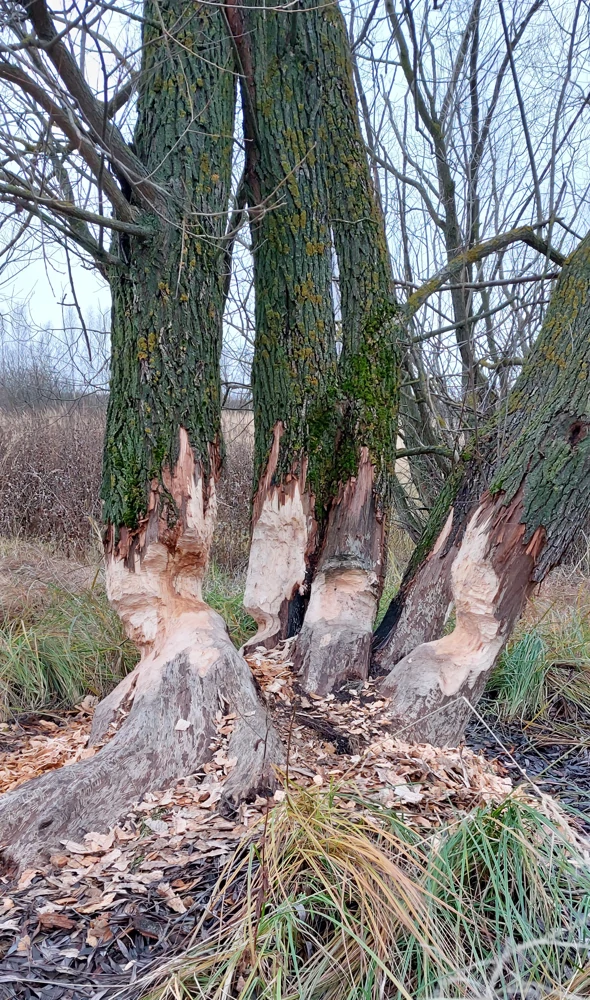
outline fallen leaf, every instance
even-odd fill
[[[90,847],[70,840],[63,840],[59,842],[61,842],[68,852],[75,854],[85,855],[93,853]]]
[[[84,835],[84,839],[88,846],[88,851],[91,853],[102,851],[109,851],[112,847],[115,837],[115,833],[113,829],[107,834],[103,834],[96,832],[90,832]]]
[[[18,891],[28,888],[35,877],[39,873],[37,869],[24,869],[19,879],[17,886]]]
[[[76,907],[76,911],[83,914],[90,914],[101,911],[109,906],[115,900],[116,894],[114,891],[106,894],[97,900],[93,900],[87,904]]]
[[[109,923],[109,919],[108,915],[103,913],[91,920],[89,926],[86,938],[87,943],[92,947],[105,943],[112,939],[114,935]]]
[[[186,731],[192,724],[190,721],[180,718],[177,722],[175,726],[175,731]]]
[[[61,868],[66,867],[70,859],[67,855],[62,854],[58,855],[50,855],[50,862],[54,867]]]
[[[38,919],[40,926],[44,929],[54,929],[58,928],[66,930],[69,930],[76,926],[75,921],[67,917],[65,914],[57,912],[38,913]]]
[[[186,913],[186,907],[181,899],[173,891],[169,884],[163,881],[158,887],[157,890],[158,895],[164,898],[167,906],[175,912],[181,914]]]

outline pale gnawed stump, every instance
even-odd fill
[[[273,765],[284,760],[281,744],[258,697],[249,665],[233,647],[222,618],[202,601],[201,590],[214,519],[214,487],[209,483],[207,504],[204,500],[203,479],[185,432],[181,431],[179,457],[173,474],[166,474],[166,490],[183,516],[171,534],[160,514],[160,488],[153,489],[149,515],[141,535],[131,537],[122,529],[117,545],[111,542],[107,551],[107,584],[109,596],[142,654],[139,664],[96,709],[90,741],[100,742],[119,713],[124,719],[115,735],[95,756],[28,782],[0,799],[0,839],[6,854],[21,866],[58,849],[61,839],[79,840],[87,831],[107,829],[149,790],[161,788],[198,769],[210,756],[217,712],[231,711],[236,717],[229,751],[238,761],[224,788],[224,809],[232,812],[240,799],[274,787]]]
[[[280,422],[274,427],[273,444],[266,468],[254,499],[252,519],[253,530],[244,597],[244,607],[258,624],[258,632],[244,645],[247,651],[263,645],[272,650],[280,640],[293,635],[299,627],[309,566],[309,558],[316,541],[316,527],[313,515],[313,502],[306,484],[307,461],[302,460],[300,473],[293,472],[276,483],[275,478],[283,428]]]
[[[457,622],[452,633],[437,640],[419,645],[396,664],[380,685],[380,694],[391,699],[390,717],[396,725],[395,731],[401,738],[444,745],[454,745],[459,741],[471,712],[470,706],[477,701],[533,585],[532,574],[536,558],[544,543],[543,531],[536,532],[527,544],[525,540],[525,525],[521,523],[522,495],[517,495],[510,505],[504,506],[502,498],[485,497],[467,525],[460,549],[452,565],[451,582]]]
[[[296,642],[294,660],[303,688],[308,692],[324,695],[347,681],[365,679],[368,675],[373,629],[382,583],[382,561],[384,530],[383,520],[377,512],[373,490],[374,470],[365,447],[362,451],[358,474],[343,486],[330,512],[323,549],[313,584],[304,623]]]

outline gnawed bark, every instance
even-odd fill
[[[485,683],[534,583],[531,579],[536,557],[543,546],[544,534],[541,528],[525,543],[525,525],[521,523],[523,497],[517,496],[506,508],[503,495],[495,499],[486,494],[470,519],[450,571],[452,598],[455,606],[456,624],[452,633],[434,641],[420,644],[398,662],[381,684],[380,693],[392,700],[391,717],[401,738],[423,742],[453,744],[458,740],[471,713],[471,707],[481,696]]]
[[[328,515],[320,554],[304,624],[296,643],[295,658],[305,689],[322,694],[352,678],[364,679],[368,672],[372,631],[383,581],[385,529],[384,512],[391,499],[394,478],[400,374],[399,323],[382,212],[373,184],[359,121],[348,38],[342,14],[336,6],[320,9],[317,20],[321,39],[321,71],[324,82],[323,101],[329,147],[326,152],[330,217],[338,268],[342,318],[342,350],[338,366],[338,423],[328,489],[321,498]]]
[[[478,699],[530,588],[558,564],[590,514],[590,394],[588,376],[590,345],[590,237],[586,237],[567,261],[553,293],[542,331],[509,395],[505,409],[480,433],[475,456],[466,456],[431,523],[384,630],[390,630],[375,653],[378,668],[392,667],[381,688],[391,699],[391,715],[406,735],[441,743],[459,740],[471,705]],[[449,572],[458,623],[451,635],[407,649],[407,644],[441,625],[441,611],[447,601]],[[432,606],[421,625],[421,596],[427,593],[428,581],[433,589]],[[396,628],[403,627],[398,641]]]
[[[268,463],[254,499],[252,519],[252,535],[248,570],[244,596],[244,606],[258,623],[258,632],[245,646],[250,649],[262,644],[272,649],[279,640],[295,634],[299,629],[303,615],[310,554],[315,546],[316,527],[312,499],[308,491],[306,478],[307,462],[302,460],[299,471],[293,471],[278,482],[274,481],[281,435],[283,430],[282,424],[277,424]]]
[[[325,695],[335,686],[350,680],[364,680],[367,676],[373,626],[382,585],[384,522],[376,508],[374,496],[374,468],[366,448],[362,452],[357,476],[343,485],[330,511],[324,544],[312,586],[311,596],[302,628],[296,643],[294,665],[300,675],[302,686],[309,692]]]
[[[198,771],[211,754],[210,744],[216,732],[216,712],[235,713],[234,730],[229,742],[229,754],[238,760],[226,783],[222,807],[232,812],[240,799],[274,787],[273,765],[284,760],[281,745],[260,702],[248,664],[233,647],[222,618],[202,601],[201,591],[214,521],[214,481],[206,482],[192,452],[185,429],[181,429],[178,461],[173,474],[164,476],[167,493],[182,515],[172,531],[161,511],[161,490],[154,483],[148,515],[140,533],[123,532],[115,544],[112,529],[107,550],[107,584],[109,596],[121,616],[128,634],[142,650],[139,664],[97,708],[90,741],[96,743],[104,740],[112,723],[121,722],[114,736],[94,757],[26,783],[0,799],[0,832],[9,857],[23,866],[59,848],[60,838],[80,839],[86,831],[107,829],[149,790],[163,788],[179,778]]]
[[[467,469],[463,463],[458,466],[447,481],[430,515],[426,529],[413,554],[400,586],[374,635],[371,668],[372,675],[385,674],[400,660],[417,646],[440,636],[453,603],[451,571],[470,516],[478,505],[485,479],[482,468],[474,463]]]

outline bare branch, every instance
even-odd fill
[[[492,254],[500,252],[512,244],[518,242],[524,242],[539,249],[542,244],[541,251],[547,256],[558,255],[562,264],[565,258],[556,251],[550,251],[546,244],[537,237],[532,227],[527,226],[517,228],[506,233],[495,236],[484,242],[466,250],[456,256],[432,278],[419,287],[408,299],[407,308],[410,315],[414,314],[430,296],[440,289],[452,278],[460,275],[464,268],[481,260]]]
[[[19,186],[0,182],[0,195],[4,195],[13,203],[31,203],[35,205],[41,205],[60,215],[80,220],[116,231],[126,233],[130,235],[147,238],[151,235],[150,230],[134,224],[107,217],[81,209],[74,204],[41,195]]]

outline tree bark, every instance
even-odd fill
[[[542,331],[509,395],[506,408],[490,423],[478,442],[478,454],[465,460],[433,520],[419,555],[402,586],[401,597],[394,602],[375,653],[376,668],[389,671],[380,691],[391,698],[390,715],[404,737],[451,744],[460,739],[473,702],[477,701],[531,589],[561,560],[590,513],[589,479],[590,475],[590,393],[588,382],[590,311],[590,237],[586,237],[567,261],[556,286]],[[456,604],[456,627],[450,635],[434,639],[450,596]],[[423,599],[431,601],[422,617]]]
[[[107,589],[129,633],[141,650],[140,664],[96,709],[92,740],[103,739],[111,723],[121,723],[115,736],[92,758],[24,785],[0,799],[0,837],[15,862],[25,864],[56,848],[65,835],[78,839],[86,830],[107,828],[143,794],[199,769],[208,757],[218,709],[237,715],[229,752],[239,760],[225,787],[225,808],[234,808],[239,797],[273,786],[272,762],[283,758],[279,742],[258,700],[250,668],[233,647],[221,618],[203,602],[201,590],[215,518],[215,486],[220,464],[220,357],[225,278],[224,227],[231,173],[231,148],[234,110],[233,55],[220,9],[178,0],[146,2],[135,150],[153,182],[166,193],[167,210],[141,219],[154,232],[150,240],[120,234],[120,251],[128,266],[111,270],[112,310],[112,369],[105,445],[103,490]]]
[[[328,483],[322,499],[327,515],[319,560],[312,584],[309,605],[295,649],[295,663],[305,689],[322,695],[352,678],[363,679],[367,677],[373,628],[384,575],[385,511],[391,500],[394,476],[400,372],[399,323],[382,212],[372,181],[359,120],[348,37],[341,11],[334,5],[317,13],[327,141],[323,149],[327,166],[330,219],[339,276],[342,348],[338,368],[338,406],[340,418]]]
[[[451,569],[460,547],[469,517],[477,505],[487,479],[481,465],[472,462],[467,473],[466,464],[462,462],[453,471],[443,486],[432,510],[426,527],[415,548],[399,588],[374,635],[371,669],[373,675],[387,673],[391,667],[421,643],[430,641],[440,635],[452,605]]]
[[[319,38],[314,28],[316,13],[305,4],[287,14],[256,3],[226,10],[240,60],[247,141],[247,177],[256,297],[256,335],[252,374],[255,427],[255,491],[252,522],[252,539],[244,600],[245,607],[257,621],[260,629],[248,646],[269,645],[298,631],[307,599],[309,580],[318,538],[315,506],[334,432],[330,398],[336,362],[330,233],[327,206],[325,163],[322,153],[321,81],[317,71]],[[255,38],[255,58],[250,48]]]

